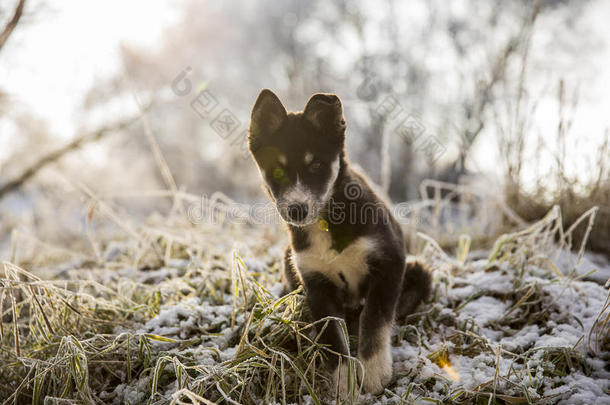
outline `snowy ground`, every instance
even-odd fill
[[[303,321],[301,294],[278,298],[279,265],[285,241],[281,231],[244,226],[182,232],[165,223],[147,235],[158,244],[155,250],[142,241],[124,240],[105,245],[102,251],[102,262],[92,263],[79,257],[43,265],[37,263],[5,264],[4,293],[22,288],[18,299],[5,301],[1,360],[7,366],[0,374],[5,383],[0,392],[4,399],[32,402],[32,396],[71,399],[81,402],[122,403],[325,403],[332,400],[325,374],[318,363],[325,350],[315,343],[315,331]],[[581,277],[604,258],[592,257],[571,272],[566,257],[548,262],[549,252],[533,255],[527,249],[506,244],[491,252],[475,250],[464,263],[430,246],[420,256],[434,269],[435,295],[417,313],[393,328],[394,379],[382,395],[360,395],[360,403],[471,403],[510,404],[531,403],[610,404],[610,376],[608,344],[608,289],[592,274]],[[10,307],[14,303],[24,320],[17,324],[20,351],[17,355]],[[526,244],[530,234],[514,239],[511,243]]]

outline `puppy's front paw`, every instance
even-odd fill
[[[343,401],[348,401],[352,403],[356,401],[359,395],[358,388],[356,382],[355,375],[349,373],[349,369],[347,364],[342,364],[341,366],[337,367],[333,373],[333,385],[332,389],[333,395],[337,394],[338,398]]]
[[[364,375],[362,380],[364,391],[376,394],[382,392],[384,388],[389,382],[392,376],[392,360],[390,347],[386,347],[373,354],[369,359],[361,359],[364,367]]]

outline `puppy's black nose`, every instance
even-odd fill
[[[288,216],[290,220],[298,222],[302,221],[306,218],[308,213],[308,209],[307,204],[301,203],[296,203],[288,206]]]

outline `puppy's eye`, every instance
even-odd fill
[[[314,162],[309,165],[309,171],[313,173],[319,171],[322,165],[320,162]]]
[[[284,177],[285,173],[283,169],[281,167],[277,166],[273,171],[273,178],[276,180],[280,180]]]

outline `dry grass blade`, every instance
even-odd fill
[[[276,296],[281,254],[268,254],[270,247],[279,252],[285,243],[278,232],[262,234],[257,228],[220,221],[195,227],[173,209],[171,221],[163,217],[135,230],[144,239],[136,241],[128,231],[114,258],[90,264],[78,256],[60,271],[28,270],[5,261],[0,287],[1,342],[0,361],[7,366],[0,369],[0,397],[15,402],[68,401],[82,403],[183,404],[298,402],[306,395],[311,403],[327,403],[337,394],[321,362],[331,351],[319,342],[321,331],[332,323],[339,323],[350,346],[345,321],[333,317],[309,323],[302,288],[282,297]],[[432,237],[422,234],[434,264],[437,290],[427,307],[409,318],[410,325],[399,325],[395,337],[395,378],[384,393],[364,401],[398,401],[404,403],[545,403],[568,394],[562,391],[549,398],[544,392],[560,389],[557,382],[573,373],[590,373],[577,339],[569,346],[533,346],[506,348],[507,340],[523,331],[544,330],[550,320],[561,324],[559,305],[580,281],[561,270],[547,271],[554,236],[562,233],[559,213],[553,210],[545,220],[499,239],[489,261],[476,265],[468,260],[470,238],[463,235],[455,258],[448,255]],[[602,341],[608,333],[608,299],[605,291],[605,306],[593,317],[571,322],[571,328],[589,331],[589,344],[605,351]],[[356,377],[363,365],[350,354],[340,360],[347,363],[353,403],[361,388]],[[491,303],[503,309],[486,323],[478,317],[469,317],[475,307]],[[189,201],[190,195],[166,193],[162,197]],[[160,262],[147,246],[152,243],[164,254]],[[249,241],[245,248],[234,246],[238,239]],[[39,244],[33,239],[19,238],[19,243]],[[57,276],[44,280],[36,271]],[[99,244],[101,257],[107,258],[103,244]],[[96,197],[98,208],[105,203]]]

